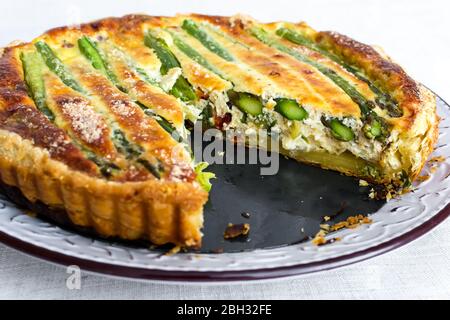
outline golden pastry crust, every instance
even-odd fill
[[[129,240],[146,239],[157,245],[171,243],[182,246],[197,247],[201,245],[203,218],[202,213],[204,204],[207,200],[207,193],[194,181],[145,179],[145,181],[107,181],[101,178],[93,162],[85,158],[81,153],[70,141],[65,132],[53,124],[37,110],[33,102],[28,95],[18,57],[17,47],[5,48],[0,60],[0,173],[2,182],[8,185],[18,187],[27,199],[32,202],[39,200],[50,207],[64,208],[74,225],[93,228],[98,234],[107,237],[118,237]]]
[[[203,224],[202,209],[207,197],[206,191],[191,183],[175,182],[153,180],[141,182],[128,182],[122,183],[107,181],[71,169],[66,165],[51,158],[47,151],[35,146],[29,141],[12,132],[0,130],[0,166],[1,180],[8,185],[18,187],[29,201],[39,200],[52,207],[65,209],[73,223],[80,226],[94,228],[100,235],[108,237],[117,236],[127,240],[147,239],[156,244],[174,243],[185,246],[200,246],[202,235],[200,231]]]
[[[49,206],[65,209],[74,225],[94,228],[96,232],[107,237],[117,236],[126,239],[147,239],[156,244],[172,243],[182,246],[201,246],[202,211],[208,195],[195,180],[195,174],[184,157],[179,164],[168,157],[165,161],[169,174],[159,180],[143,172],[127,166],[124,175],[112,182],[102,178],[96,164],[87,158],[72,141],[73,135],[83,140],[82,132],[77,131],[72,118],[63,113],[64,104],[68,102],[88,105],[81,95],[68,88],[59,87],[60,81],[50,74],[45,77],[46,85],[52,87],[52,108],[68,116],[62,120],[64,129],[50,121],[39,111],[29,96],[19,55],[33,47],[30,43],[0,49],[0,173],[2,182],[8,185],[18,187],[29,201],[40,201]],[[183,74],[197,89],[202,99],[217,92],[225,92],[234,86],[256,95],[266,95],[266,88],[271,86],[280,92],[294,98],[302,97],[303,101],[323,112],[338,116],[362,117],[358,105],[317,70],[256,40],[247,33],[248,26],[257,25],[271,30],[284,23],[261,24],[250,18],[240,16],[232,17],[207,16],[194,14],[171,17],[153,17],[142,15],[131,15],[120,18],[108,18],[74,27],[53,28],[32,42],[45,41],[64,55],[64,60],[78,78],[111,113],[116,103],[109,98],[118,96],[128,108],[133,109],[133,117],[116,115],[134,138],[148,148],[150,156],[169,153],[179,145],[152,120],[146,119],[144,113],[123,93],[95,73],[87,72],[89,65],[78,58],[77,40],[83,35],[94,37],[107,37],[114,45],[123,50],[148,71],[158,73],[162,64],[151,50],[143,45],[144,32],[148,29],[166,28],[179,33],[182,21],[187,17],[197,21],[210,23],[235,40],[256,49],[250,52],[223,40],[222,45],[241,61],[249,66],[248,70],[237,70],[232,62],[222,61],[199,45],[195,48],[236,79],[233,84],[208,70],[186,56],[170,43],[180,62]],[[403,111],[402,117],[386,119],[392,127],[389,142],[384,148],[377,164],[383,171],[382,177],[371,180],[378,183],[400,185],[404,183],[405,174],[411,181],[417,177],[431,152],[437,139],[439,118],[436,114],[435,96],[426,88],[409,77],[401,67],[372,47],[333,32],[318,32],[303,23],[293,25],[302,30],[318,43],[346,61],[364,71],[371,80],[394,97]],[[112,64],[119,75],[128,79],[131,90],[136,88],[135,96],[155,106],[158,113],[171,121],[177,129],[184,129],[183,103],[157,87],[151,86],[129,71],[126,64],[119,59]],[[82,141],[84,145],[108,157],[119,157],[108,137],[110,133],[104,125],[97,140]],[[300,161],[319,165],[352,175],[357,174],[337,161],[332,165],[324,165],[312,155],[284,150],[284,153]],[[366,84],[348,74],[332,61],[326,61],[327,65],[368,92]],[[180,165],[184,165],[182,178],[171,175]],[[314,58],[323,59],[320,55],[303,48],[304,52]],[[365,162],[361,161],[356,165],[364,168]],[[149,134],[144,139],[142,133],[147,130]],[[194,45],[196,40],[186,39]]]

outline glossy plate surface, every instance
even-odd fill
[[[204,245],[201,251],[165,256],[163,250],[154,250],[140,244],[123,243],[94,238],[61,228],[49,222],[27,215],[4,197],[0,201],[0,240],[8,245],[32,255],[54,262],[67,265],[75,264],[86,270],[125,277],[159,280],[186,281],[221,281],[252,280],[291,276],[330,269],[365,259],[393,249],[411,241],[422,235],[444,220],[450,213],[450,110],[448,105],[438,97],[438,113],[442,117],[439,139],[434,156],[443,156],[447,160],[436,165],[436,170],[429,180],[416,185],[413,192],[391,201],[368,201],[369,188],[360,188],[357,180],[329,171],[300,164],[294,161],[280,158],[280,172],[275,176],[260,176],[259,165],[215,165],[210,168],[217,174],[210,200],[205,209]],[[319,247],[304,239],[316,235],[324,216],[336,216],[328,223],[332,224],[357,214],[370,214],[373,223],[354,229],[343,230],[330,234],[329,238],[340,237],[341,241]],[[251,229],[249,237],[232,241],[224,241],[223,233],[228,223],[250,223]],[[250,218],[242,216],[244,212],[250,213]]]

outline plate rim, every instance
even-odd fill
[[[84,271],[102,275],[139,280],[192,283],[213,283],[272,280],[300,276],[338,268],[370,259],[401,247],[418,239],[446,220],[450,215],[450,201],[437,213],[433,217],[409,231],[378,245],[344,255],[313,262],[269,268],[246,270],[222,271],[183,271],[148,269],[137,267],[117,265],[81,258],[58,252],[30,243],[0,231],[0,242],[11,248],[38,259],[63,266],[77,265]],[[449,109],[450,105],[440,96],[431,90]]]
[[[53,251],[30,243],[8,235],[0,231],[0,241],[9,247],[36,258],[63,266],[77,265],[82,270],[98,274],[137,280],[148,280],[172,282],[216,282],[220,283],[229,282],[256,281],[287,278],[325,271],[364,261],[401,247],[418,239],[446,220],[450,215],[450,202],[445,207],[430,219],[417,227],[397,237],[375,246],[345,255],[314,262],[303,264],[265,269],[230,271],[169,271],[116,265],[80,258]]]

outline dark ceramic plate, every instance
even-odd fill
[[[280,171],[275,176],[260,176],[260,165],[212,165],[209,170],[216,174],[217,179],[213,181],[214,186],[205,209],[204,243],[201,252],[206,253],[219,250],[226,252],[237,252],[246,250],[263,249],[300,243],[316,235],[324,221],[325,216],[335,217],[328,222],[331,224],[345,220],[350,216],[358,214],[370,214],[375,212],[384,205],[386,201],[374,201],[368,199],[369,187],[360,188],[358,180],[330,171],[315,167],[305,165],[280,156]],[[249,223],[252,231],[248,237],[242,237],[232,241],[226,241],[223,236],[225,228],[228,223],[238,224]]]
[[[446,218],[449,214],[450,178],[449,143],[450,112],[446,103],[438,98],[438,110],[442,118],[440,139],[435,155],[443,155],[447,160],[439,166],[430,180],[415,187],[414,192],[388,202],[368,200],[369,187],[360,187],[357,180],[333,172],[305,165],[280,157],[280,172],[274,176],[260,176],[260,165],[214,165],[209,168],[217,175],[205,213],[204,243],[201,251],[184,253],[169,257],[161,255],[162,249],[148,249],[143,243],[125,243],[117,241],[100,239],[59,227],[49,222],[25,215],[8,200],[1,200],[0,213],[0,240],[8,245],[32,255],[61,264],[75,264],[86,270],[127,277],[162,280],[203,281],[249,280],[291,276],[333,268],[365,259],[382,253],[402,245],[424,234]],[[338,237],[343,240],[321,247],[313,245],[309,239],[318,232],[324,216],[332,216],[331,225],[357,214],[370,214],[374,222],[352,230],[342,230],[329,237]],[[229,241],[224,240],[223,234],[228,223],[250,223],[251,229],[249,236]]]

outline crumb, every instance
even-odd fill
[[[345,221],[340,222],[332,226],[331,226],[330,230],[333,231],[337,231],[344,228],[353,229],[363,224],[371,224],[373,220],[366,216],[360,215],[356,215],[358,216],[354,216],[350,217]]]
[[[335,237],[336,238],[326,239],[325,237],[327,234],[328,233],[324,230],[320,230],[315,236],[312,240],[312,243],[318,246],[321,246],[334,243],[341,240],[341,238]]]
[[[317,236],[312,240],[312,243],[318,246],[321,246],[327,243],[327,239],[326,241],[325,237]]]
[[[323,219],[323,221],[327,222],[331,220],[331,217],[327,216],[324,216]]]
[[[361,223],[366,224],[370,224],[374,221],[373,220],[366,216],[367,217],[364,217],[361,221]]]
[[[312,243],[318,246],[326,244],[327,240],[326,241],[325,237],[327,233],[323,230],[320,230],[315,236],[312,241]]]
[[[174,247],[166,253],[163,255],[167,256],[171,256],[175,255],[181,251],[181,247],[180,246],[176,246]]]
[[[429,163],[438,163],[443,162],[447,159],[445,157],[441,156],[437,156],[432,158],[429,160]]]
[[[241,216],[244,218],[249,219],[251,218],[251,214],[247,212],[243,212],[242,214],[241,212]]]
[[[332,238],[328,240],[324,241],[326,242],[318,245],[319,246],[321,246],[334,243],[338,241],[341,241],[341,238],[337,237],[336,238]]]
[[[250,230],[250,224],[239,224],[237,225],[230,223],[227,227],[224,234],[224,239],[233,239],[242,236],[246,236],[249,234]]]
[[[410,188],[408,187],[404,187],[401,189],[397,189],[392,185],[389,185],[385,186],[378,186],[376,187],[371,189],[369,195],[368,194],[369,199],[376,200],[384,200],[388,201],[404,193],[409,192]]]
[[[390,191],[386,193],[386,201],[388,201],[392,199],[393,197],[392,193]]]
[[[367,181],[363,180],[359,180],[359,186],[364,187],[370,186],[369,185],[369,183]]]

